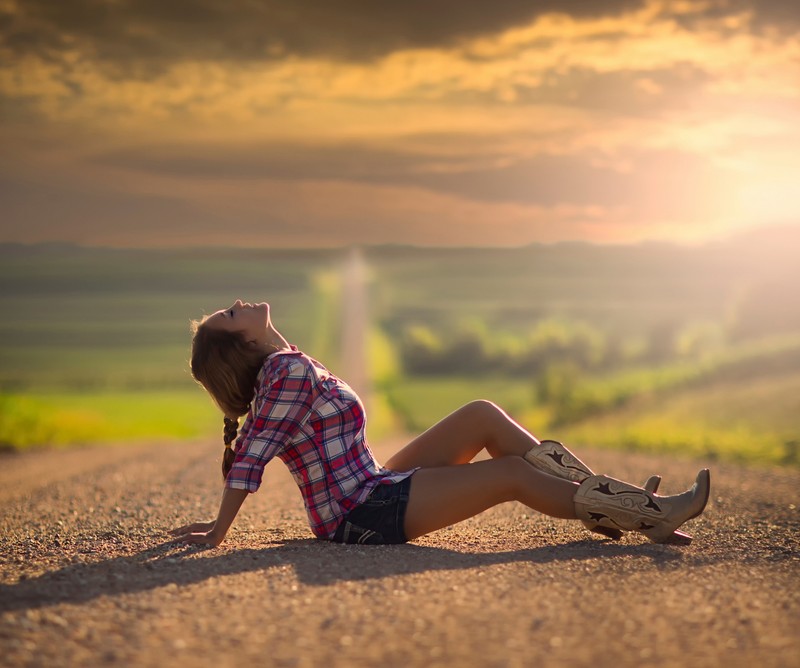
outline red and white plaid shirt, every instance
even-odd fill
[[[291,351],[281,351],[268,357],[259,373],[257,392],[234,447],[237,456],[225,482],[227,487],[255,492],[260,486],[265,465],[276,455],[287,465],[301,491],[313,533],[320,538],[331,539],[345,514],[364,500],[376,485],[400,482],[414,471],[396,472],[382,468],[375,459],[365,439],[366,416],[360,399],[352,389],[318,362],[291,346]]]

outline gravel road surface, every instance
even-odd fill
[[[696,539],[689,547],[657,546],[634,534],[617,543],[594,538],[574,522],[549,519],[515,503],[502,505],[472,520],[400,547],[341,546],[312,539],[298,491],[280,461],[269,465],[262,490],[248,499],[225,543],[218,549],[189,548],[167,544],[169,527],[215,516],[221,483],[218,470],[221,447],[207,443],[29,453],[0,456],[0,665],[5,666],[382,666],[747,666],[751,668],[800,665],[800,473],[797,469],[754,469],[710,462],[579,449],[579,454],[598,471],[640,482],[653,472],[663,474],[662,494],[683,491],[702,465],[712,468],[712,497],[706,513],[686,526]],[[400,444],[387,442],[375,452],[382,461]]]

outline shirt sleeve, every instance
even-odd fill
[[[254,492],[260,487],[265,465],[287,444],[292,441],[310,416],[312,401],[312,384],[309,369],[300,357],[295,357],[266,380],[267,385],[260,388],[253,409],[246,420],[236,444],[236,456],[232,467],[226,479],[226,487]]]

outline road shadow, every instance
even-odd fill
[[[171,585],[183,586],[199,583],[215,577],[262,571],[267,575],[270,571],[290,566],[300,583],[311,586],[327,586],[346,581],[359,581],[434,571],[475,570],[500,564],[523,563],[540,565],[602,558],[606,569],[623,558],[647,559],[655,569],[676,568],[686,563],[686,556],[681,549],[650,544],[625,545],[608,541],[585,540],[556,545],[499,552],[462,552],[449,549],[411,544],[392,546],[359,546],[341,545],[313,539],[294,539],[276,542],[256,549],[228,551],[180,547],[167,543],[133,554],[93,563],[75,564],[12,584],[0,585],[0,612],[38,608],[60,603],[80,604],[102,596],[113,596],[148,591]]]

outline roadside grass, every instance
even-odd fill
[[[548,426],[548,408],[534,406],[531,383],[494,379],[481,383],[450,378],[396,381],[372,395],[367,435],[374,441],[399,433],[418,434],[466,402],[480,397],[493,400],[519,419],[540,438],[555,438],[572,444],[703,457],[765,465],[800,465],[800,373],[772,376],[740,383],[718,382],[668,395],[643,395],[622,408],[557,428]],[[58,392],[22,395],[0,394],[0,446],[22,449],[44,445],[57,447],[157,440],[216,439],[221,431],[218,410],[200,388],[192,387],[184,390],[138,392],[134,391]]]
[[[723,387],[726,383],[733,387],[772,375],[782,376],[789,370],[800,370],[800,336],[791,335],[767,338],[730,347],[697,359],[678,360],[665,364],[648,367],[627,367],[611,374],[588,375],[565,381],[556,374],[554,381],[544,374],[536,379],[538,400],[549,405],[552,423],[557,426],[582,420],[591,415],[617,409],[640,397],[668,393],[716,383]]]
[[[685,361],[651,368],[625,369],[611,376],[579,378],[565,392],[542,399],[541,379],[469,378],[391,378],[378,387],[406,430],[417,434],[466,402],[482,397],[496,402],[539,437],[612,448],[681,454],[751,463],[800,466],[800,343],[795,336],[744,344],[698,363]]]
[[[769,376],[736,383],[721,381],[671,394],[643,396],[623,408],[559,428],[559,435],[570,442],[596,445],[602,447],[707,457],[765,465],[800,465],[800,373],[794,372],[781,376]]]
[[[194,252],[120,252],[94,249],[33,247],[6,256],[0,271],[0,307],[13,316],[0,323],[0,449],[15,449],[178,439],[221,438],[220,410],[190,378],[190,321],[227,305],[237,297],[252,301],[269,300],[282,332],[307,353],[324,358],[336,351],[338,286],[334,269],[341,253],[327,252],[292,253]]]
[[[184,390],[152,391],[147,392],[122,390],[83,392],[50,392],[38,394],[0,394],[0,448],[20,450],[41,446],[59,447],[159,440],[182,440],[221,436],[221,420],[218,410],[201,389],[195,387]]]
[[[610,448],[695,455],[751,463],[800,465],[800,370],[797,341],[780,340],[745,346],[704,364],[679,364],[650,369],[627,370],[613,376],[581,381],[573,390],[576,396],[595,396],[584,416],[567,422],[557,404],[538,401],[536,379],[453,377],[403,378],[392,343],[379,328],[371,329],[368,354],[373,372],[374,390],[368,397],[369,418],[368,435],[374,441],[396,435],[420,433],[468,401],[486,399],[496,402],[539,437]],[[44,445],[60,447],[72,445],[218,437],[220,413],[205,393],[194,384],[183,364],[172,370],[160,369],[171,384],[133,386],[123,367],[116,366],[119,375],[106,380],[106,386],[0,394],[0,447],[22,449]],[[144,350],[125,359],[125,365],[142,365],[140,380],[157,371],[143,362]],[[165,363],[172,353],[166,348],[163,353]]]
[[[148,390],[185,388],[192,385],[188,364],[190,353],[188,326],[183,334],[183,342],[152,345],[132,344],[128,346],[115,345],[93,347],[71,346],[56,342],[49,345],[18,344],[0,349],[0,387],[7,392],[36,394],[49,391],[99,391],[105,389]]]
[[[369,398],[369,436],[374,440],[398,433],[419,433],[468,401],[483,398],[494,401],[539,436],[603,446],[682,453],[741,460],[799,465],[800,416],[800,341],[791,301],[757,299],[791,264],[740,263],[738,255],[708,255],[658,247],[600,250],[570,245],[505,251],[384,248],[369,250],[371,318],[368,353],[374,389]],[[19,448],[158,439],[219,438],[219,411],[188,375],[189,321],[236,299],[269,300],[279,329],[301,349],[336,369],[341,336],[341,251],[224,251],[149,252],[49,247],[13,248],[2,254],[0,265],[0,308],[10,316],[0,323],[0,445]],[[580,368],[548,362],[543,372],[524,377],[404,377],[398,339],[409,325],[428,325],[443,338],[463,322],[479,322],[492,341],[522,342],[542,322],[555,318],[575,327],[589,325],[615,342],[670,342],[662,356],[622,356],[623,369],[600,376]],[[694,331],[697,345],[676,345]],[[784,285],[797,285],[795,268]],[[694,330],[701,325],[708,328],[706,340]],[[762,313],[761,302],[772,306]]]

